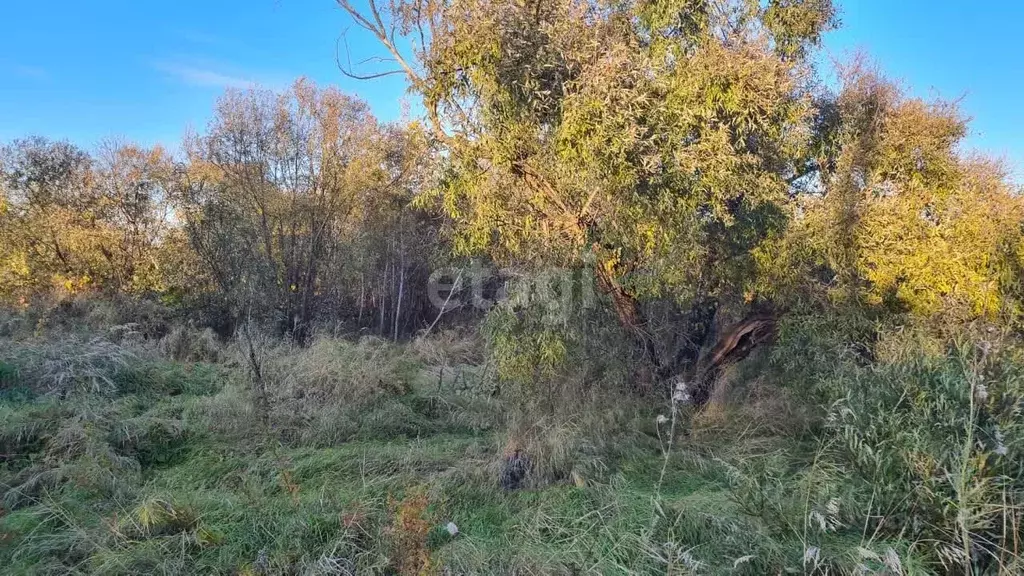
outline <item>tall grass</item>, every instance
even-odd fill
[[[828,566],[837,561],[835,539],[840,536],[872,553],[863,553],[868,565],[886,566],[900,560],[904,566],[918,566],[930,573],[1014,574],[1020,570],[1020,506],[1024,485],[1019,453],[1024,431],[1019,408],[1024,404],[1024,351],[1012,336],[995,330],[970,330],[953,339],[937,339],[918,329],[881,329],[870,344],[850,344],[851,340],[831,339],[837,332],[815,324],[815,334],[784,340],[776,353],[782,376],[796,374],[812,377],[802,383],[802,392],[823,408],[809,447],[794,447],[776,455],[746,460],[731,469],[735,492],[750,512],[786,519],[777,529],[797,533],[805,541],[809,564]],[[839,553],[845,558],[860,552]]]
[[[842,471],[850,490],[846,501],[850,517],[865,519],[865,529],[880,535],[899,535],[926,548],[929,562],[953,571],[1014,573],[1019,565],[1021,532],[1019,503],[1024,495],[1024,479],[1020,465],[1020,453],[1024,432],[1019,412],[1024,396],[1024,369],[1019,350],[1002,347],[1002,343],[987,341],[958,341],[939,357],[919,356],[888,364],[845,368],[823,384],[825,393],[834,398],[825,426],[826,455]]]
[[[320,337],[304,349],[269,337],[257,339],[267,420],[251,386],[243,342],[223,344],[198,330],[180,329],[155,338],[24,337],[4,344],[0,361],[0,560],[10,573],[156,573],[319,574],[370,573],[537,574],[1019,574],[1021,526],[1024,354],[1012,335],[980,330],[951,341],[883,329],[867,340],[846,328],[814,323],[783,334],[772,356],[756,356],[726,373],[710,407],[696,413],[683,402],[633,397],[614,380],[591,382],[566,367],[529,387],[497,381],[477,341],[445,334],[407,345]],[[523,477],[515,486],[502,486],[502,472],[515,454]],[[444,528],[450,521],[459,527],[454,537]]]
[[[20,385],[40,393],[64,396],[77,392],[97,394],[111,394],[117,391],[117,380],[138,357],[131,349],[102,338],[82,338],[70,337],[58,340],[36,340],[5,346],[0,351],[0,361],[9,366],[8,370],[16,372],[16,378]]]

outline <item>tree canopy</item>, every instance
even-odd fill
[[[644,302],[669,299],[692,314],[709,306],[721,317],[782,310],[797,301],[820,296],[862,307],[927,315],[952,307],[964,318],[1006,310],[1007,271],[1016,269],[1021,204],[996,163],[963,157],[957,148],[968,128],[954,103],[913,99],[860,63],[848,69],[836,91],[823,84],[813,64],[822,35],[837,24],[836,10],[828,0],[721,1],[685,0],[585,1],[457,1],[396,0],[387,5],[337,0],[355,22],[376,37],[395,70],[342,70],[354,78],[403,73],[422,100],[431,133],[443,150],[440,176],[431,193],[450,220],[456,250],[515,265],[589,267],[612,301],[621,323],[635,333],[662,377],[681,369],[658,348]],[[691,347],[710,349],[714,332],[740,330],[750,337],[753,325],[728,327],[721,318],[689,335]]]

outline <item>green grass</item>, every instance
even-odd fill
[[[123,371],[115,398],[80,395],[63,399],[7,393],[0,402],[6,456],[0,477],[12,498],[0,521],[0,561],[10,573],[235,573],[255,568],[263,556],[273,572],[314,571],[342,558],[372,573],[386,573],[395,553],[391,542],[396,508],[411,490],[424,490],[430,503],[424,514],[431,527],[426,540],[434,562],[462,573],[565,572],[627,572],[650,564],[636,538],[652,522],[653,489],[661,464],[656,453],[640,455],[606,478],[507,493],[497,487],[495,465],[501,458],[501,435],[493,418],[472,417],[472,411],[495,408],[487,400],[437,394],[437,389],[377,400],[363,407],[350,439],[332,446],[301,445],[272,436],[235,444],[202,427],[199,407],[227,387],[222,370],[212,366],[153,361]],[[661,492],[670,506],[702,492],[719,496],[724,487],[721,478],[674,462]],[[21,485],[28,470],[56,476],[52,483],[31,491]],[[441,527],[453,521],[461,531],[454,539]],[[709,497],[709,511],[720,505],[721,498]],[[59,441],[73,444],[57,450]]]
[[[293,369],[272,393],[267,419],[259,418],[238,365],[180,362],[144,354],[112,374],[89,372],[114,386],[53,395],[51,381],[24,381],[16,365],[5,363],[0,398],[0,563],[5,574],[342,574],[354,566],[362,574],[650,574],[885,573],[928,574],[940,572],[919,545],[883,524],[865,533],[862,484],[844,466],[837,441],[822,430],[779,435],[776,426],[758,426],[756,415],[741,412],[712,427],[681,413],[683,432],[666,462],[653,423],[659,406],[628,407],[621,402],[576,413],[542,412],[531,425],[491,392],[437,384],[436,371],[391,352],[333,343],[319,347],[351,363],[387,360],[395,367],[320,365],[311,359],[281,358],[281,367],[313,366],[322,386],[336,395],[325,400]],[[509,493],[498,487],[498,469],[512,441],[525,448],[547,476]],[[892,420],[859,407],[866,431]],[[377,386],[354,380],[363,376],[398,378],[397,384]],[[918,376],[896,371],[889,384]],[[454,538],[443,527],[450,521],[459,527]]]
[[[359,440],[328,448],[266,446],[257,454],[186,439],[184,453],[171,462],[146,464],[131,494],[119,500],[77,491],[51,494],[0,519],[0,532],[5,533],[4,562],[27,574],[41,569],[56,556],[86,571],[114,574],[146,571],[230,573],[253,564],[263,550],[276,570],[283,572],[329,557],[344,557],[372,571],[384,571],[388,563],[387,525],[393,515],[392,504],[412,488],[426,487],[431,504],[427,515],[434,526],[455,521],[461,533],[455,539],[434,536],[431,554],[458,573],[567,572],[607,573],[658,572],[658,562],[646,556],[640,536],[655,520],[666,537],[678,535],[695,556],[716,558],[719,545],[701,518],[719,517],[729,503],[722,477],[714,470],[701,471],[674,461],[661,492],[667,509],[656,519],[652,500],[660,463],[656,455],[633,460],[605,481],[505,493],[487,475],[486,464],[499,455],[493,435],[442,434],[417,439]],[[169,529],[159,534],[118,538],[111,527],[120,518],[133,518],[140,504],[156,500],[171,503],[175,510],[191,510],[198,520],[186,535]],[[345,527],[345,514],[364,515],[363,526]],[[75,539],[76,546],[66,551],[50,544]],[[82,524],[73,527],[62,518],[73,518]],[[676,517],[684,509],[689,516]]]

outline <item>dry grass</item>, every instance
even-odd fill
[[[540,487],[561,483],[583,484],[590,480],[605,479],[610,471],[614,470],[617,459],[640,446],[653,447],[653,438],[645,435],[640,425],[636,406],[628,399],[598,398],[588,399],[580,398],[575,402],[559,402],[557,408],[526,406],[511,412],[507,420],[502,453],[503,461],[516,454],[526,458],[530,464],[526,481],[529,486]]]
[[[363,338],[357,343],[335,338],[318,338],[307,348],[301,348],[284,342],[269,351],[264,368],[268,391],[274,403],[284,409],[304,412],[310,409],[330,405],[358,406],[367,403],[384,394],[406,394],[412,376],[408,363],[394,347],[385,341],[374,338]]]
[[[253,360],[245,339],[233,343],[222,354],[234,375],[215,396],[198,400],[190,412],[206,427],[220,435],[242,442],[270,434],[277,439],[292,444],[328,446],[350,439],[363,427],[388,427],[399,431],[411,416],[402,411],[409,408],[389,400],[408,395],[419,367],[399,347],[378,338],[364,338],[357,342],[330,337],[318,337],[308,348],[254,334],[252,341]],[[253,375],[253,361],[258,365],[260,375],[257,383]]]
[[[224,354],[224,347],[210,328],[200,329],[177,326],[155,343],[155,349],[160,355],[171,360],[190,362],[217,362],[221,360]]]
[[[229,382],[216,395],[196,399],[186,413],[186,418],[194,428],[201,430],[213,437],[240,444],[245,444],[261,435],[260,421],[249,391],[237,382]]]
[[[139,357],[135,350],[102,338],[85,339],[71,337],[55,341],[36,340],[15,342],[6,342],[0,351],[0,361],[13,366],[17,372],[17,378],[20,384],[38,393],[66,396],[75,392],[85,392],[99,394],[114,394],[117,390],[117,378]]]
[[[694,441],[721,441],[724,437],[733,439],[759,437],[798,436],[806,431],[816,419],[812,408],[794,397],[794,391],[780,386],[763,377],[732,369],[725,371],[719,379],[707,404],[692,417],[691,430]]]
[[[441,366],[450,366],[462,364],[480,364],[483,359],[483,343],[478,335],[472,332],[468,333],[454,329],[445,331],[425,337],[417,337],[411,344],[411,349],[421,361],[428,365]]]
[[[455,376],[441,388],[429,367],[453,363],[452,374],[474,361],[472,340],[447,334],[404,346],[369,337],[357,342],[321,337],[305,349],[264,336],[254,337],[267,413],[259,411],[242,342],[214,347],[209,333],[185,329],[133,346],[139,332],[124,324],[117,339],[24,340],[2,348],[2,386],[21,383],[45,396],[0,404],[0,472],[12,534],[41,558],[102,572],[187,572],[197,561],[246,574],[265,562],[271,572],[327,573],[351,566],[414,572],[428,565],[461,573],[778,573],[786,571],[846,574],[865,563],[880,573],[934,573],[944,562],[951,571],[974,563],[977,573],[1019,573],[1019,553],[1011,541],[1020,531],[1020,419],[1005,400],[1019,398],[1024,386],[1020,354],[991,343],[982,362],[973,348],[947,358],[918,358],[894,348],[885,363],[838,365],[816,384],[837,399],[831,421],[780,375],[774,376],[754,357],[724,373],[707,409],[695,414],[681,407],[671,450],[665,455],[667,425],[655,422],[669,407],[647,398],[632,398],[576,373],[524,388],[480,393],[458,387]],[[75,508],[83,493],[108,507],[89,529],[65,528],[65,519],[96,518],[96,511]],[[517,454],[525,475],[515,490],[500,490],[501,467]],[[64,509],[42,528],[27,520],[30,511],[56,510],[53,497]],[[58,534],[79,548],[72,554],[34,534]],[[162,386],[162,380],[184,381],[190,373],[202,375],[211,385]],[[449,518],[466,531],[455,539],[438,537]],[[923,455],[942,469],[923,475],[916,464]],[[429,507],[406,489],[426,485]],[[219,366],[190,363],[200,358],[220,360]]]

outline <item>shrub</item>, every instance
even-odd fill
[[[501,381],[503,395],[528,402],[544,398],[586,395],[598,392],[616,394],[636,384],[631,378],[631,371],[639,365],[634,357],[637,352],[630,335],[624,332],[604,307],[577,306],[543,291],[532,290],[529,281],[513,285],[510,299],[499,303],[491,309],[481,327],[488,357]]]
[[[102,333],[128,325],[144,339],[158,339],[169,331],[175,315],[172,310],[150,299],[122,294],[111,295],[91,294],[37,303],[26,311],[24,316],[27,321],[31,321],[38,333],[75,334],[82,335]]]
[[[895,363],[860,367],[845,367],[824,385],[834,399],[827,423],[828,452],[849,476],[859,481],[859,498],[854,509],[859,517],[881,516],[874,528],[884,533],[909,532],[911,539],[936,542],[932,561],[950,570],[971,569],[978,572],[1003,563],[1018,554],[1015,542],[1023,535],[1017,503],[1024,500],[1024,477],[1020,462],[1024,445],[1024,426],[1019,419],[1019,408],[1024,402],[1024,365],[1020,352],[986,341],[955,343],[946,354],[937,357],[919,356]]]
[[[871,534],[875,540],[909,542],[908,555],[917,556],[934,571],[979,573],[1012,572],[1008,567],[1019,561],[1018,541],[1023,536],[1019,503],[1024,501],[1024,468],[1021,464],[1024,430],[1019,408],[1024,404],[1024,348],[1001,332],[968,328],[943,346],[933,333],[916,328],[879,329],[870,341],[836,338],[839,331],[825,323],[815,322],[816,334],[797,329],[776,353],[787,353],[780,376],[792,380],[793,374],[814,375],[800,386],[824,407],[813,465],[795,479],[783,464],[766,468],[736,472],[736,485],[745,500],[767,502],[777,516],[797,525],[818,524],[826,531]],[[803,502],[792,499],[794,481],[807,488],[798,491]]]

